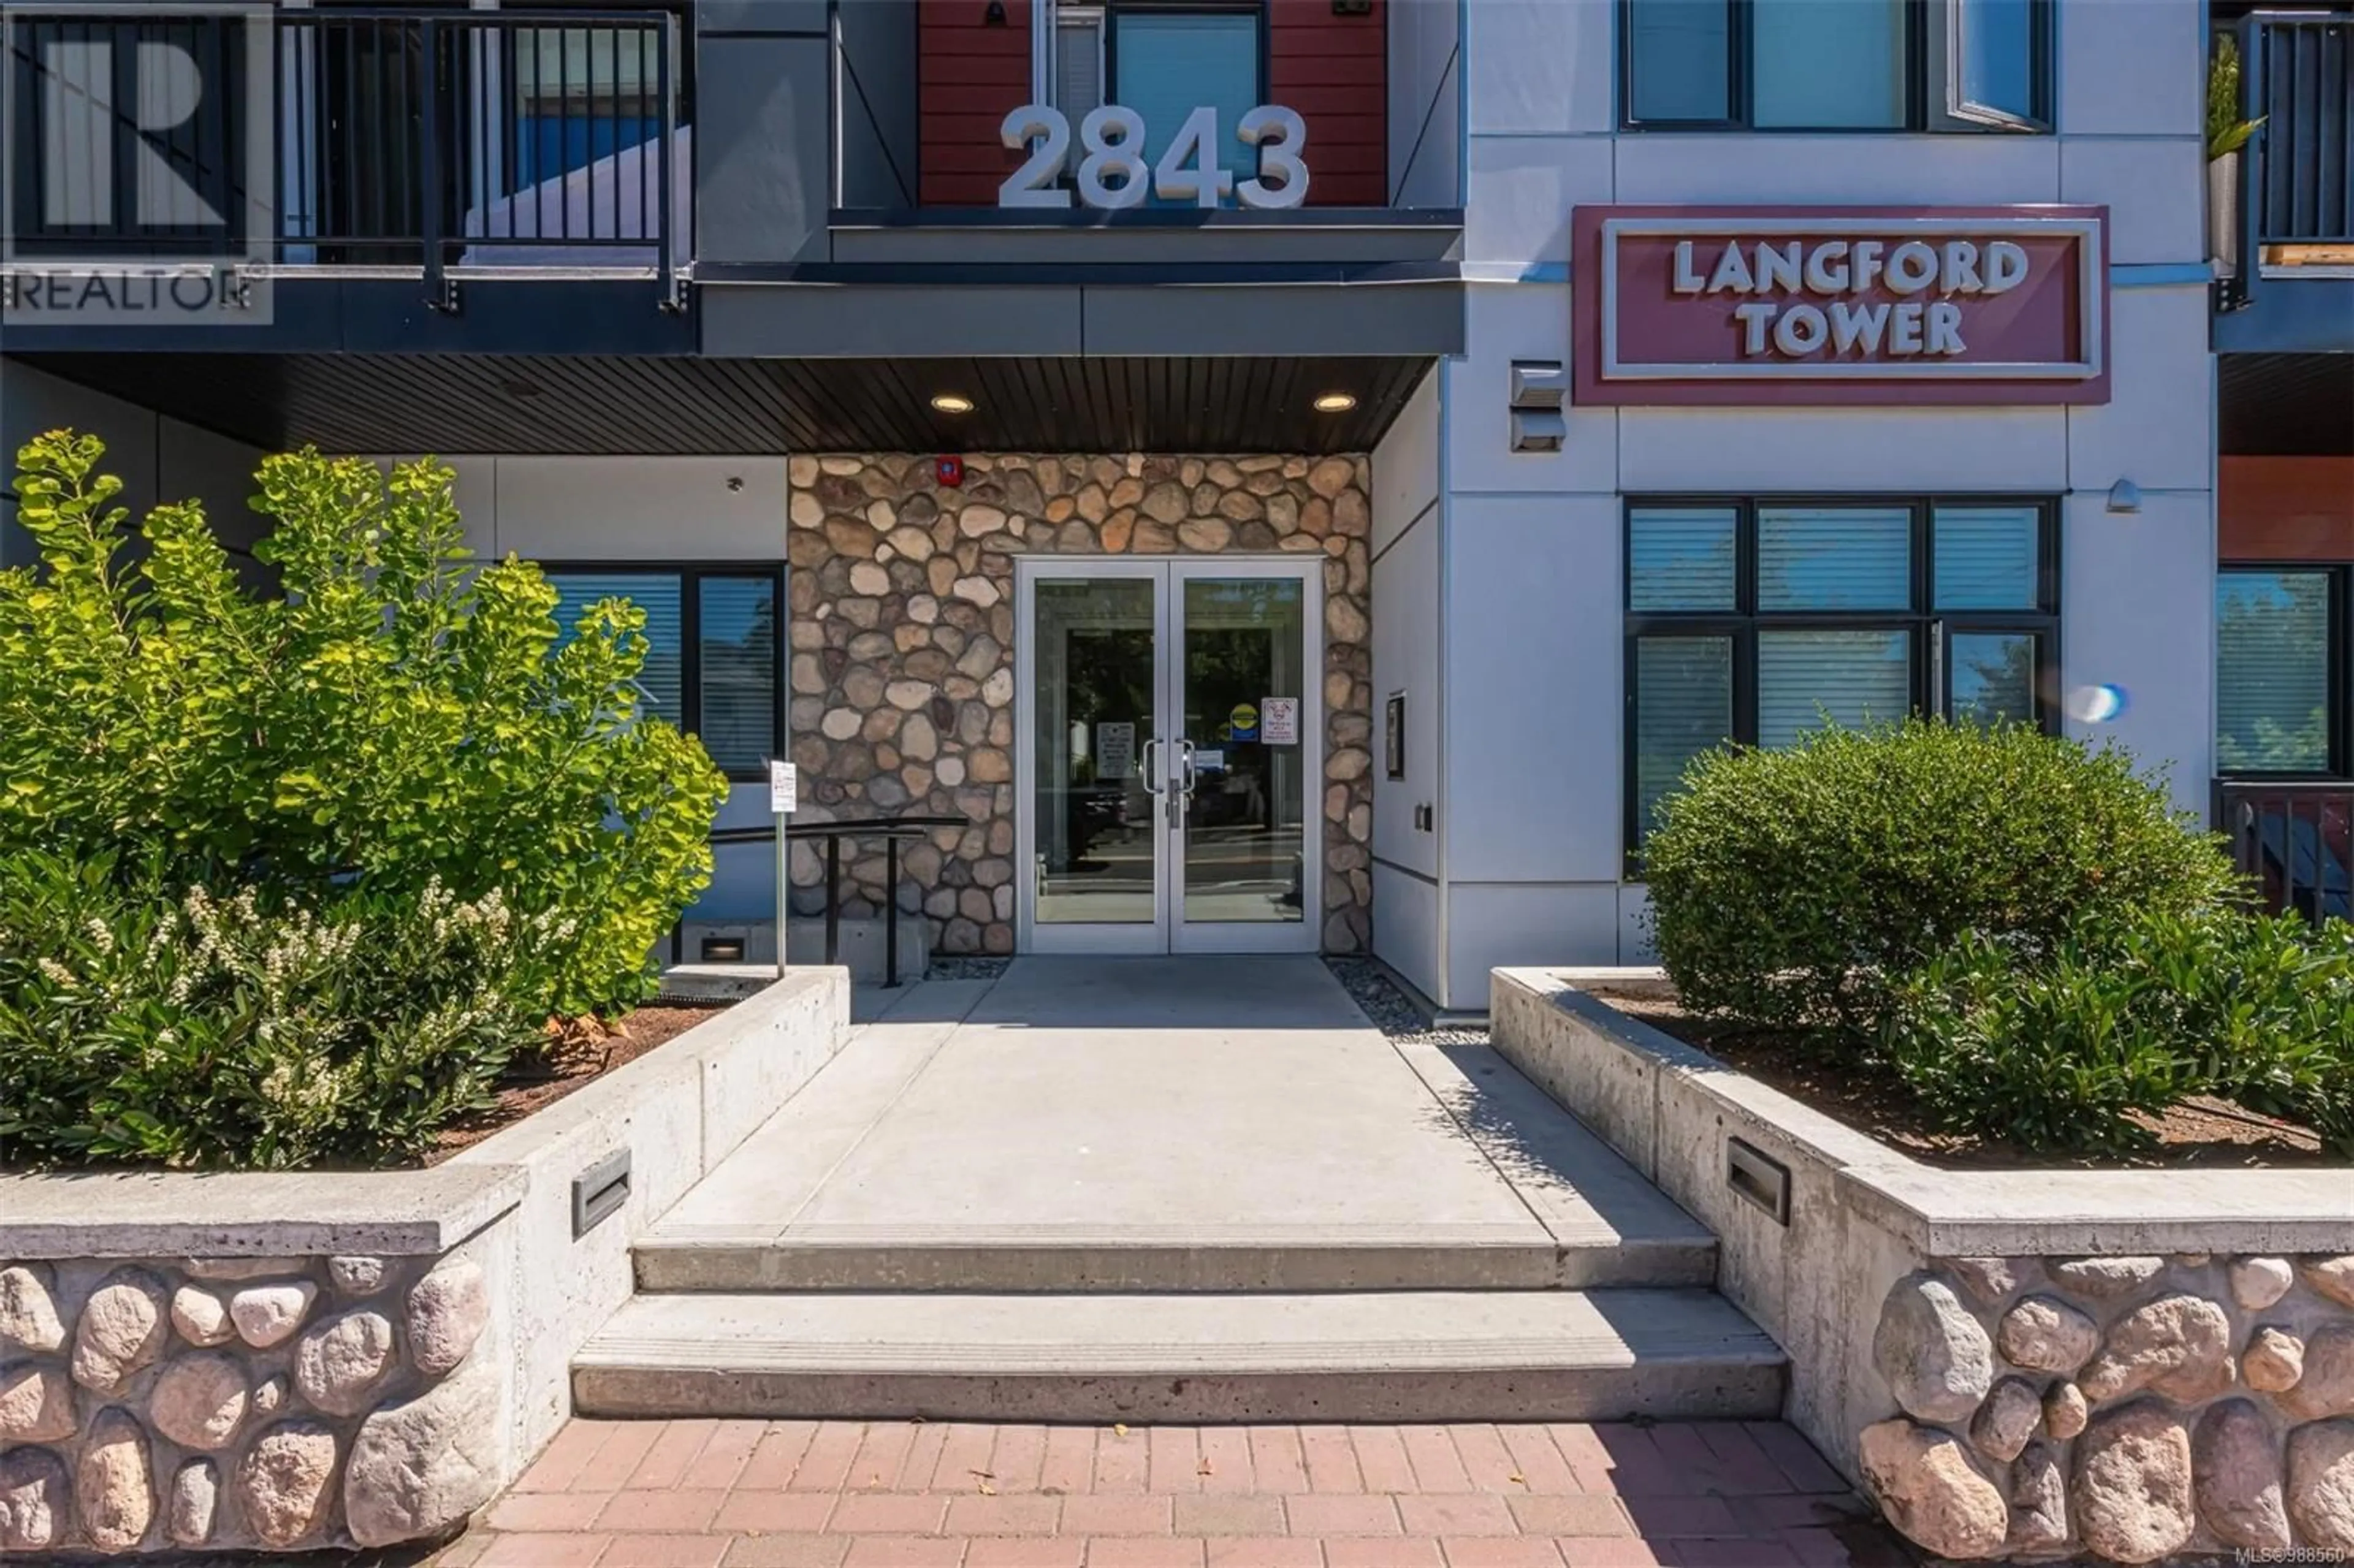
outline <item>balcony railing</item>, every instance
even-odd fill
[[[2316,922],[2326,917],[2354,918],[2354,781],[2283,782],[2224,779],[2215,784],[2214,821],[2240,870],[2254,881],[2264,903],[2274,911],[2293,910]]]
[[[400,10],[279,11],[263,30],[239,16],[78,14],[62,5],[54,13],[12,7],[5,21],[16,164],[14,246],[18,257],[224,261],[422,276],[430,303],[454,306],[456,281],[469,274],[528,269],[646,274],[662,280],[666,305],[681,300],[692,235],[691,135],[680,19],[660,8],[526,13]],[[159,130],[174,106],[174,72],[194,90],[195,110]],[[176,210],[158,210],[152,192],[172,191]]]
[[[2354,12],[2258,11],[2235,25],[2242,69],[2242,113],[2261,122],[2241,154],[2222,170],[2213,194],[2219,206],[2229,204],[2223,225],[2228,303],[2244,303],[2261,277],[2306,266],[2354,273]]]

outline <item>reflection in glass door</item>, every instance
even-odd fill
[[[1159,923],[1159,803],[1143,769],[1157,734],[1159,583],[1149,577],[1040,580],[1034,584],[1032,755],[1036,878],[1034,918],[1040,927],[1127,927],[1152,934]]]
[[[1227,932],[1223,942],[1198,927],[1303,924],[1305,919],[1304,759],[1308,749],[1299,724],[1306,694],[1304,582],[1298,577],[1198,577],[1182,568],[1182,649],[1178,784],[1184,792],[1179,947],[1232,947],[1241,933]]]
[[[1320,858],[1308,814],[1320,754],[1314,567],[1286,561],[1222,558],[1215,560],[1025,561],[1020,582],[1023,752],[1028,776],[1020,783],[1022,850],[1031,869],[1021,924],[1027,951],[1313,951]]]

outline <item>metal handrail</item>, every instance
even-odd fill
[[[900,841],[943,830],[961,830],[974,825],[969,818],[946,815],[909,815],[889,818],[854,819],[789,823],[784,830],[788,840],[825,840],[825,964],[832,966],[839,959],[840,848],[844,838],[884,838],[886,862],[885,907],[886,987],[898,986],[898,911],[896,902]],[[708,838],[714,846],[775,842],[777,827],[773,824],[713,830]],[[781,927],[777,934],[780,972],[787,936]]]
[[[2354,244],[2354,12],[2261,10],[2245,15],[2234,26],[2241,63],[2242,116],[2259,123],[2239,155],[2237,169],[2237,275],[2229,282],[2229,303],[2244,306],[2260,283],[2264,246],[2294,243]]]

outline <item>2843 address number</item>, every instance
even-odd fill
[[[1301,115],[1285,106],[1261,105],[1244,113],[1235,127],[1235,138],[1257,152],[1257,176],[1237,181],[1235,171],[1218,167],[1218,115],[1212,106],[1195,107],[1162,154],[1149,168],[1145,161],[1146,128],[1140,113],[1124,106],[1104,105],[1087,113],[1078,129],[1081,156],[1069,188],[1060,184],[1073,148],[1069,118],[1052,105],[1031,104],[1010,112],[1002,124],[1001,140],[1008,149],[1030,148],[1027,159],[1000,187],[1001,208],[1069,208],[1075,190],[1080,206],[1108,211],[1140,207],[1150,195],[1206,209],[1217,208],[1231,196],[1247,209],[1282,209],[1300,207],[1309,188],[1310,174],[1302,156],[1306,133]]]

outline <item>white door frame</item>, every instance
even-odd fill
[[[1151,954],[1169,952],[1315,952],[1320,949],[1323,854],[1323,559],[1320,555],[1162,556],[1027,556],[1016,559],[1015,743],[1017,950],[1021,952]],[[1301,918],[1297,921],[1187,922],[1183,917],[1184,827],[1171,825],[1167,792],[1154,794],[1154,920],[1148,922],[1087,924],[1040,923],[1035,919],[1038,882],[1036,801],[1038,662],[1034,586],[1044,580],[1147,579],[1155,585],[1154,632],[1156,734],[1140,739],[1138,767],[1145,766],[1145,739],[1159,740],[1157,763],[1166,790],[1184,713],[1183,585],[1188,578],[1294,579],[1302,583],[1301,751]]]

